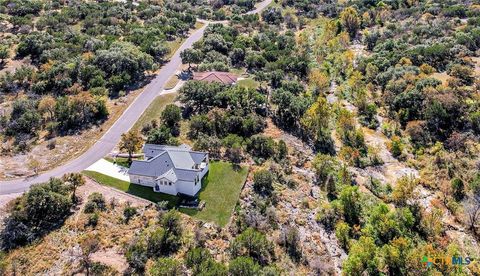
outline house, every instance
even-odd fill
[[[202,186],[202,182],[203,178],[209,169],[209,164],[208,153],[202,152],[192,151],[190,147],[186,145],[176,146],[145,144],[143,148],[144,160],[134,160],[131,165],[128,173],[131,183],[145,186],[152,187],[154,191],[172,195],[176,195],[180,194],[190,196],[196,196]]]
[[[209,71],[211,72],[194,72],[193,75],[193,80],[203,81],[208,82],[217,82],[222,83],[228,85],[232,85],[236,83],[237,81],[237,76],[231,73],[227,72]]]

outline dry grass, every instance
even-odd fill
[[[444,72],[440,73],[434,73],[430,76],[441,81],[443,85],[447,85],[448,84],[448,80],[450,77],[447,73]]]
[[[49,141],[45,139],[46,132],[40,133],[40,138],[28,154],[20,154],[13,157],[9,156],[0,156],[0,162],[4,167],[4,174],[20,171],[30,171],[27,165],[27,160],[32,158],[37,160],[42,164],[40,172],[49,170],[77,157],[87,150],[102,137],[105,133],[123,113],[125,110],[141,92],[143,88],[130,92],[126,97],[108,101],[107,106],[110,113],[109,118],[99,126],[95,126],[78,134],[74,135],[60,136],[55,138],[55,148],[51,149],[47,148]],[[5,178],[5,175],[0,175],[0,178]]]
[[[167,105],[173,103],[177,97],[177,93],[173,93],[169,94],[159,95],[149,106],[144,112],[140,118],[131,129],[135,130],[139,130],[146,124],[154,120],[158,120],[162,112]]]
[[[166,90],[170,90],[174,88],[179,82],[180,81],[177,75],[173,75],[168,81],[165,85],[164,89]]]

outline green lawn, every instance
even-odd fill
[[[244,183],[245,183],[248,172],[248,167],[244,167],[238,170],[234,170],[231,164],[226,162],[211,162],[208,176],[204,180],[203,186],[199,196],[200,199],[206,202],[205,208],[200,211],[181,208],[180,210],[184,213],[188,214],[198,219],[206,221],[212,221],[216,223],[221,227],[225,226],[228,222],[235,206]]]
[[[243,79],[238,81],[237,83],[238,85],[246,88],[250,88],[254,89],[258,88],[259,84],[258,82],[252,79],[246,78],[248,79]]]
[[[105,160],[111,163],[115,163],[120,166],[127,168],[129,168],[129,165],[128,158],[122,157],[115,157],[117,158],[109,157],[104,157]]]
[[[248,167],[243,167],[236,170],[233,168],[231,163],[223,162],[211,162],[209,172],[204,181],[198,198],[206,202],[205,208],[200,211],[192,209],[181,208],[178,210],[200,220],[216,222],[221,227],[225,226],[228,222],[238,199],[241,190],[248,174]],[[115,188],[125,192],[154,202],[165,201],[169,202],[168,207],[171,208],[177,206],[180,199],[175,196],[154,192],[152,188],[133,184],[110,177],[97,172],[89,171],[83,171],[83,173],[101,184]]]
[[[174,102],[177,95],[177,93],[173,93],[169,94],[166,94],[158,96],[149,106],[144,112],[140,118],[135,124],[132,129],[133,130],[141,130],[141,129],[145,124],[151,122],[154,118],[158,121],[163,110],[165,109],[166,105],[170,104]]]
[[[151,201],[156,203],[162,201],[169,201],[168,207],[171,208],[175,207],[179,201],[178,197],[166,194],[154,192],[152,188],[134,184],[111,177],[97,172],[91,171],[83,171],[83,174],[87,175],[93,179],[97,182],[103,185],[112,187],[122,191]]]

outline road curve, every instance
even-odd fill
[[[5,181],[0,181],[0,195],[19,193],[27,190],[31,185],[48,181],[52,177],[60,177],[67,173],[82,171],[98,160],[109,154],[119,141],[122,134],[128,131],[135,123],[150,104],[160,93],[170,77],[174,75],[177,70],[182,64],[180,56],[180,52],[191,47],[193,43],[201,39],[205,30],[209,22],[205,22],[206,24],[199,29],[194,31],[174,54],[168,63],[163,66],[157,75],[145,88],[143,92],[139,95],[135,99],[124,112],[103,136],[89,149],[77,158],[51,170],[36,176]],[[265,0],[256,5],[256,9],[249,12],[249,14],[258,13],[271,3],[273,0]]]

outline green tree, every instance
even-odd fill
[[[180,54],[181,59],[183,64],[188,64],[189,68],[190,71],[191,69],[191,65],[192,63],[196,64],[200,63],[203,59],[203,55],[202,52],[196,49],[190,48],[183,50]]]
[[[273,181],[273,177],[272,173],[266,170],[259,170],[254,173],[254,180],[253,187],[256,192],[260,194],[264,194],[269,195],[273,190],[273,185],[272,187]]]
[[[128,158],[128,162],[131,163],[132,159],[132,155],[136,152],[141,149],[143,142],[143,141],[138,131],[134,131],[132,130],[128,132],[123,134],[122,134],[120,142],[120,148],[121,150],[125,150],[127,151],[129,156]]]
[[[131,268],[135,271],[141,273],[145,270],[145,265],[148,259],[147,245],[145,241],[144,237],[140,236],[134,238],[132,242],[128,246],[125,255],[128,263]]]
[[[252,258],[246,257],[237,257],[230,262],[229,267],[229,274],[232,276],[254,276],[259,275],[260,267],[259,265],[254,262]]]
[[[355,38],[360,27],[360,18],[357,11],[354,7],[347,7],[342,11],[340,15],[340,19],[342,26],[349,34],[351,39]]]
[[[170,258],[158,258],[149,270],[149,275],[154,276],[180,276],[184,275],[184,270],[183,272],[182,264],[177,260]]]
[[[181,116],[181,108],[173,104],[170,104],[165,107],[164,111],[162,111],[161,118],[162,122],[169,128],[173,130],[178,130],[179,126],[179,123],[182,117]]]
[[[334,153],[333,142],[331,138],[330,124],[332,113],[331,109],[327,102],[325,98],[319,96],[316,101],[306,112],[301,120],[302,125],[306,135],[306,138],[313,143],[318,150],[323,153]]]
[[[335,234],[341,246],[346,250],[348,250],[349,242],[350,238],[350,234],[351,228],[347,223],[344,222],[340,222],[336,224],[335,229]]]
[[[270,262],[273,254],[273,246],[271,242],[267,240],[265,235],[252,228],[248,228],[233,240],[230,245],[230,250],[233,257],[245,256],[253,258],[257,262],[261,264],[266,264]]]
[[[85,180],[82,174],[80,173],[67,173],[69,174],[65,174],[62,179],[67,184],[71,186],[72,192],[72,200],[74,203],[77,202],[76,191],[78,187],[83,185],[85,184]]]
[[[345,221],[351,225],[359,224],[362,210],[362,205],[360,192],[358,190],[358,186],[352,186],[346,187],[340,192],[339,200],[341,201],[343,208],[343,212],[345,217]]]

